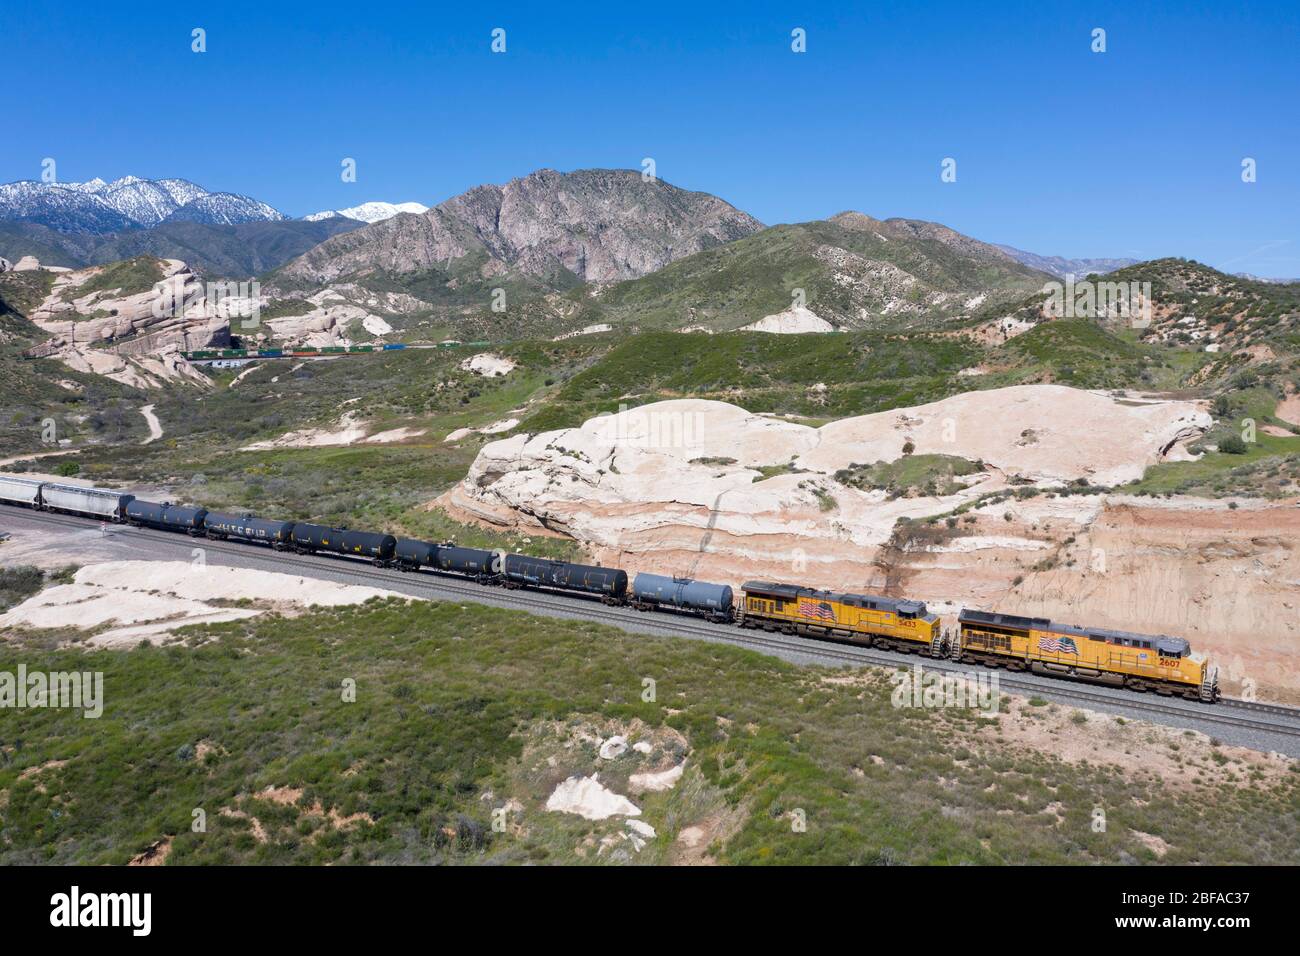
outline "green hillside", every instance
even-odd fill
[[[122,865],[157,843],[168,847],[167,864],[570,863],[1001,864],[1296,864],[1299,776],[1282,768],[1266,776],[1231,750],[1036,701],[991,717],[958,707],[896,708],[887,673],[801,668],[725,645],[622,633],[607,627],[470,605],[392,602],[187,629],[189,642],[160,649],[49,651],[48,633],[19,634],[0,648],[0,669],[102,671],[107,707],[97,721],[69,708],[32,708],[0,752],[0,864]],[[682,778],[668,791],[631,795],[655,834],[638,850],[625,838],[623,817],[597,821],[546,810],[547,798],[567,777],[596,773],[615,793],[630,793],[629,775],[684,762]],[[1061,759],[1059,737],[1103,734],[1138,767]],[[599,761],[592,739],[617,733],[652,742],[652,752]],[[1033,728],[1045,744],[1031,749],[1006,740],[1007,728]],[[1098,806],[1107,808],[1104,832],[1089,824]],[[656,680],[655,701],[642,697],[649,676]],[[355,681],[355,701],[344,700],[343,681]],[[505,827],[493,828],[493,811],[505,807]],[[202,831],[193,828],[196,807],[205,811]],[[1166,776],[1176,771],[1185,782],[1170,789]]]
[[[137,391],[97,375],[78,372],[52,359],[26,359],[22,353],[47,337],[43,331],[25,318],[25,313],[43,300],[53,282],[53,274],[44,271],[0,272],[0,395],[4,395],[3,412],[0,416],[0,456],[7,457],[20,453],[57,450],[58,446],[44,442],[52,420],[55,440],[72,439],[74,443],[129,441],[145,431],[142,418],[129,409]]]
[[[643,329],[701,325],[715,330],[733,329],[790,307],[794,289],[804,289],[807,307],[826,320],[845,327],[900,328],[932,326],[979,308],[964,303],[980,295],[997,302],[1014,298],[1041,287],[1046,277],[968,239],[969,246],[958,249],[933,238],[916,238],[879,223],[880,233],[871,228],[850,228],[837,220],[771,227],[755,235],[687,257],[648,276],[616,285],[589,303],[583,321],[633,322]]]
[[[720,334],[653,332],[624,339],[595,363],[566,382],[555,397],[519,427],[531,431],[574,426],[596,414],[667,398],[709,398],[733,402],[751,411],[797,414],[819,421],[930,401],[957,390],[956,372],[979,360],[979,351],[962,339],[920,335],[898,336],[867,332],[788,336],[752,332]]]
[[[103,235],[61,233],[34,222],[0,222],[0,256],[15,261],[24,256],[35,256],[42,264],[75,268],[109,263],[141,256],[181,259],[198,274],[214,277],[250,279],[276,268],[336,234],[359,228],[363,223],[338,217],[316,221],[290,220],[218,225],[193,222],[166,222],[149,229],[136,229]]]

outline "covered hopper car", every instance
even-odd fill
[[[125,510],[128,504],[134,500],[134,496],[113,491],[86,486],[43,482],[40,489],[40,508],[44,510],[86,515],[116,522],[126,521]]]
[[[32,507],[39,507],[41,481],[22,477],[6,475],[0,475],[0,501],[10,504]]]

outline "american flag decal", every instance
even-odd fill
[[[799,602],[799,613],[801,617],[834,623],[835,619],[833,607],[827,602],[801,598]]]
[[[1050,653],[1066,653],[1078,656],[1078,649],[1074,641],[1067,637],[1061,637],[1059,638],[1040,638],[1038,646],[1040,651]]]

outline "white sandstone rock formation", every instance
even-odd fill
[[[168,382],[185,381],[207,386],[209,380],[189,367],[179,354],[183,351],[230,345],[230,319],[245,303],[225,298],[220,303],[207,301],[204,286],[182,261],[160,260],[162,280],[149,290],[128,294],[119,289],[96,289],[86,293],[79,291],[91,280],[103,274],[104,267],[60,271],[44,301],[31,312],[29,318],[51,338],[31,351],[37,356],[54,358],[77,370],[97,374],[139,388],[156,388]],[[18,263],[24,269],[28,257]]]
[[[1127,404],[1103,395],[1055,385],[1031,385],[959,395],[928,405],[845,419],[819,428],[751,413],[732,404],[694,399],[662,402],[590,420],[579,427],[534,435],[518,434],[483,446],[464,480],[437,501],[459,519],[576,538],[598,561],[637,570],[683,574],[733,583],[764,575],[824,586],[865,588],[874,579],[900,519],[921,519],[943,514],[990,491],[1011,491],[1029,481],[1056,488],[1079,479],[1110,486],[1140,476],[1147,465],[1187,455],[1181,444],[1208,429],[1211,417],[1193,402]],[[899,459],[910,441],[913,454],[935,453],[984,462],[985,469],[960,480],[942,496],[892,496],[884,490],[852,488],[835,479],[840,468]],[[1006,524],[978,530],[994,546],[1015,538],[1034,538]],[[1096,506],[1095,498],[1059,499],[1071,516]],[[985,553],[986,548],[952,544],[954,561]],[[1008,546],[1013,554],[1035,555],[1040,546],[1032,541]]]
[[[460,363],[460,369],[487,377],[506,376],[518,366],[513,359],[492,353],[479,353],[466,359]]]
[[[283,611],[308,606],[333,606],[359,604],[373,597],[400,596],[391,592],[364,586],[339,584],[295,575],[212,565],[197,570],[187,561],[112,561],[87,565],[76,571],[72,583],[49,587],[0,616],[0,627],[99,629],[84,642],[91,646],[130,647],[148,638],[154,640],[186,625],[246,619],[273,610]],[[229,601],[241,598],[252,600],[254,607],[230,607]]]
[[[755,331],[776,334],[834,333],[835,327],[806,307],[795,305],[788,309],[765,317],[758,321],[742,327],[740,331]]]
[[[611,791],[599,782],[599,775],[595,774],[589,777],[573,776],[560,783],[548,798],[546,805],[548,811],[573,813],[590,820],[603,820],[616,815],[634,817],[641,815],[641,810],[626,797]]]

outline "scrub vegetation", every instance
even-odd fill
[[[390,601],[284,618],[270,617],[188,630],[183,644],[122,651],[52,651],[33,646],[0,645],[0,669],[103,671],[105,712],[95,721],[67,708],[11,711],[0,737],[0,864],[122,864],[162,844],[168,863],[660,863],[704,859],[727,863],[1225,863],[1300,863],[1300,776],[1287,761],[1267,770],[1213,743],[1093,714],[1078,725],[1054,705],[990,718],[970,709],[895,708],[885,673],[801,668],[728,646],[625,634],[603,626],[470,605]],[[597,821],[545,810],[546,798],[567,776],[601,770],[601,780],[620,793],[637,754],[605,762],[594,756],[598,740],[570,736],[585,728],[630,729],[631,739],[673,738],[671,759],[687,768],[671,790],[630,795],[656,833],[640,851],[602,852],[599,843],[624,831],[623,817]],[[1111,765],[1109,753],[1084,761],[1064,759],[1065,739],[1129,733],[1113,750],[1116,761],[1163,761],[1167,768]],[[495,832],[491,812],[505,806],[509,827]],[[1042,739],[1039,748],[1020,745],[1029,724]],[[645,677],[656,680],[656,701],[642,700]],[[1091,825],[1098,806],[1108,815],[1105,833]],[[345,681],[355,681],[355,702],[344,700]],[[206,832],[194,832],[195,810],[202,810]]]

